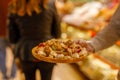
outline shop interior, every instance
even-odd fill
[[[106,27],[110,20],[112,16],[116,10],[119,3],[119,1],[117,0],[57,0],[56,4],[57,10],[61,20],[61,31],[62,31],[61,35],[61,39],[77,39],[81,38],[87,40],[91,39],[93,37],[101,30],[105,27]],[[57,64],[54,69],[53,73],[52,80],[116,80],[116,78],[118,71],[120,67],[120,41],[117,42],[112,46],[108,48],[91,55],[90,55],[83,60],[75,63],[70,64],[64,63],[57,63]],[[6,36],[7,32],[7,30],[5,26],[7,26],[7,24],[5,20],[7,17],[3,16],[2,17],[0,13],[0,36],[2,37]],[[7,57],[6,64],[8,77],[11,73],[11,66],[13,59],[13,55],[11,51],[12,50],[7,49],[7,53],[8,53],[6,57]],[[16,76],[15,79],[10,79],[13,80],[25,80],[24,75],[20,70],[17,70]],[[35,76],[37,77],[36,80],[40,80],[40,76]],[[0,73],[0,80],[2,80],[2,73]],[[36,75],[40,74],[40,72],[38,71],[36,71]],[[0,8],[0,12],[1,11],[4,9]],[[6,13],[7,15],[7,11],[3,11]],[[1,5],[5,6],[5,4],[3,4]],[[3,2],[4,3],[4,0],[2,0]]]

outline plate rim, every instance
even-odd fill
[[[33,48],[32,51],[32,55],[38,60],[52,63],[75,63],[84,59],[86,56],[84,55],[78,58],[73,58],[67,59],[59,58],[59,59],[47,57],[41,56],[40,55],[36,53],[36,48],[38,48],[38,46],[37,46]]]

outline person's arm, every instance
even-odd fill
[[[20,36],[18,27],[15,21],[15,16],[14,15],[10,15],[9,17],[8,30],[8,38],[11,43],[15,43],[19,40]]]
[[[97,51],[107,48],[111,46],[115,43],[116,43],[116,40],[117,42],[120,38],[120,6],[119,4],[118,8],[112,18],[110,22],[107,27],[106,27],[101,31],[93,38],[89,41],[90,45],[96,50],[94,51]]]
[[[53,15],[52,28],[51,32],[53,37],[58,38],[60,38],[61,34],[60,21],[59,17],[57,13],[57,11],[53,11]]]

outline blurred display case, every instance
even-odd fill
[[[87,57],[84,61],[77,63],[79,65],[79,69],[91,80],[115,80],[118,72],[118,68],[120,68],[116,66],[107,60],[103,58],[102,58],[98,55],[91,55]]]
[[[87,57],[84,61],[79,61],[81,62],[76,63],[79,67],[80,70],[91,80],[115,80],[116,77],[119,69],[120,67],[120,42],[116,42],[118,43],[114,45],[109,48],[106,49],[98,52],[94,54]],[[83,23],[79,25],[75,25],[71,23],[67,23],[67,22],[63,20],[61,24],[62,33],[61,37],[63,38],[76,39],[82,38],[86,40],[88,40],[93,37],[108,24],[112,16],[117,8],[118,4],[117,1],[119,0],[113,0],[112,4],[110,0],[106,0],[111,3],[109,3],[103,2],[105,3],[101,9],[99,9],[99,13],[95,16],[91,18],[87,19]],[[76,17],[80,19],[75,20],[77,21],[72,21],[78,24],[80,22],[77,20],[82,20],[82,18]],[[102,1],[102,2],[105,0],[94,0],[97,1]],[[72,18],[71,20],[73,20]]]
[[[84,61],[77,63],[76,63],[79,67],[80,70],[89,78],[91,79],[89,80],[115,80],[116,77],[119,69],[120,67],[120,46],[116,44],[112,46],[111,47],[98,52],[93,55],[88,56]],[[77,28],[70,26],[64,23],[62,23],[62,26],[65,26],[61,29],[63,29],[62,38],[64,38],[77,39],[82,38],[87,40],[91,38],[91,36],[94,36],[95,34],[94,32],[87,30],[81,30]]]

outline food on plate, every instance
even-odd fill
[[[39,45],[34,48],[34,50],[35,54],[36,54],[41,57],[46,57],[48,60],[49,58],[55,60],[60,60],[58,61],[63,60],[69,60],[67,61],[72,60],[79,59],[84,56],[88,55],[88,53],[86,49],[86,48],[75,42],[71,40],[67,40],[57,39],[53,39],[49,40],[45,42],[39,44]]]

